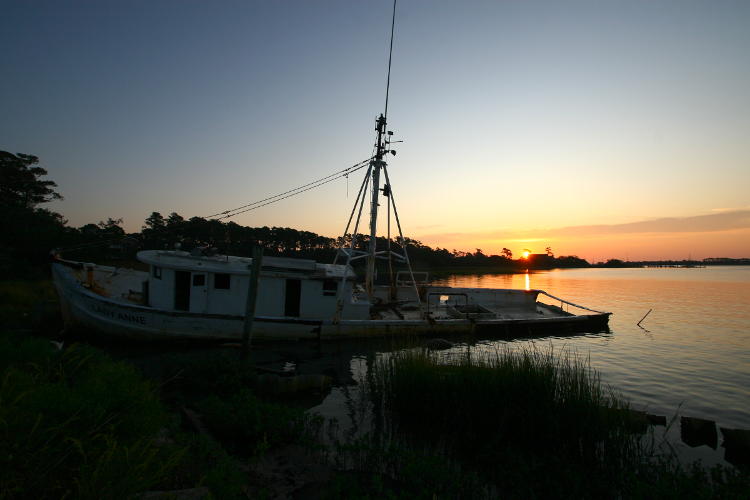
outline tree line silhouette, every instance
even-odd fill
[[[43,178],[48,174],[36,156],[0,151],[0,230],[3,237],[0,246],[0,277],[24,276],[40,270],[47,261],[50,250],[57,248],[77,252],[79,256],[92,259],[131,256],[139,249],[173,249],[177,246],[188,251],[198,247],[215,248],[218,253],[249,256],[254,246],[262,246],[265,255],[308,258],[331,263],[339,246],[351,244],[352,235],[336,238],[326,237],[313,232],[284,227],[247,227],[236,223],[198,217],[185,218],[174,211],[165,217],[160,212],[152,212],[145,220],[140,232],[128,234],[122,227],[122,219],[111,218],[77,228],[69,226],[63,215],[38,206],[63,197],[55,191],[56,182]],[[407,236],[403,241],[391,240],[391,246],[396,252],[406,248],[413,266],[418,269],[439,269],[480,268],[488,271],[535,267],[588,267],[589,263],[575,256],[554,257],[550,249],[536,261],[514,259],[511,251],[505,247],[499,255],[487,255],[480,249],[470,252],[431,247]],[[356,248],[364,251],[369,246],[369,235],[358,234]],[[388,241],[383,237],[378,237],[378,248],[386,248]]]

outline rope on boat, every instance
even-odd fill
[[[560,302],[582,309],[600,314],[610,314],[603,311],[596,310],[583,306],[576,304],[558,297],[552,295],[540,289],[538,292]]]
[[[216,217],[218,219],[226,219],[245,212],[256,209],[313,189],[346,176],[367,166],[373,156],[354,165],[298,187],[273,196],[214,214],[204,217],[208,219]]]

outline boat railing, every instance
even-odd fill
[[[611,314],[603,311],[596,310],[583,306],[574,303],[558,297],[552,295],[542,290],[538,290],[538,293],[544,295],[560,302],[561,304],[560,309],[562,309],[562,304],[564,304],[599,314]]]
[[[71,268],[78,269],[83,269],[85,263],[63,259],[58,251],[54,250],[50,252],[49,257],[51,262],[60,264]]]
[[[409,271],[398,271],[396,274],[396,282],[397,286],[411,286],[415,284],[419,286],[420,285],[425,285],[429,284],[429,273],[421,271],[416,271],[410,274]],[[414,278],[414,281],[412,281],[412,274]]]

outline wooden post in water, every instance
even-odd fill
[[[252,260],[250,277],[247,296],[245,316],[243,327],[242,349],[241,358],[243,361],[247,359],[249,352],[252,336],[252,329],[256,306],[257,293],[262,261],[263,249],[259,246],[254,246],[252,253]]]

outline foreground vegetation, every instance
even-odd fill
[[[567,353],[557,356],[551,351],[494,352],[481,357],[465,355],[450,357],[423,350],[405,350],[381,358],[371,367],[364,384],[367,397],[373,405],[378,431],[369,441],[360,443],[360,447],[381,458],[373,461],[385,470],[392,467],[394,450],[409,451],[443,464],[437,470],[455,472],[433,483],[432,495],[456,497],[565,498],[745,498],[750,491],[750,475],[723,466],[708,470],[696,465],[685,467],[673,456],[656,454],[653,442],[643,436],[644,424],[613,391],[602,386],[596,373],[586,364]]]
[[[174,467],[185,451],[178,448],[156,446],[155,439],[158,431],[168,423],[168,417],[151,387],[136,374],[133,368],[123,364],[111,363],[91,348],[79,346],[63,351],[56,350],[48,341],[5,336],[0,339],[0,365],[3,375],[0,391],[0,430],[2,437],[0,444],[0,497],[24,496],[29,498],[94,497],[107,490],[117,497],[140,491],[164,478]]]
[[[379,361],[368,380],[375,403],[383,405],[382,413],[396,434],[408,435],[416,441],[433,444],[494,482],[503,490],[510,488],[523,496],[532,495],[552,496],[560,487],[574,496],[583,496],[587,490],[597,492],[597,497],[608,491],[614,481],[621,485],[620,472],[637,458],[638,446],[629,429],[627,406],[611,394],[603,391],[596,376],[571,357],[555,357],[553,353],[525,352],[518,354],[501,352],[479,359],[465,356],[445,360],[436,353],[405,351]]]
[[[192,435],[181,430],[175,415],[169,412],[159,399],[156,388],[127,363],[115,362],[96,349],[80,344],[60,351],[47,340],[5,334],[0,339],[0,370],[3,375],[0,389],[0,498],[125,498],[151,489],[170,490],[205,485],[217,493],[239,494],[239,486],[226,479],[239,471],[233,461],[220,446],[203,436]]]
[[[253,484],[252,465],[269,453],[291,444],[303,447],[333,471],[331,475],[298,491],[300,497],[325,498],[613,498],[745,498],[750,489],[750,475],[728,468],[683,467],[674,457],[655,454],[626,404],[602,386],[588,367],[571,357],[538,352],[496,353],[483,358],[451,357],[412,349],[381,356],[370,368],[354,398],[370,414],[371,431],[358,437],[338,435],[326,441],[320,420],[287,405],[265,401],[253,393],[254,371],[231,356],[191,359],[180,353],[164,354],[153,377],[161,386],[148,381],[129,363],[115,361],[92,347],[77,344],[60,351],[47,340],[7,334],[0,337],[0,498],[128,498],[140,492],[203,487],[206,495],[216,498],[263,497],[267,484]],[[196,432],[180,409],[193,408],[209,432]]]
[[[151,490],[168,491],[203,487],[206,496],[217,498],[244,498],[248,489],[247,465],[260,458],[268,450],[291,443],[308,443],[307,422],[311,420],[301,410],[260,400],[249,389],[253,375],[249,368],[227,359],[186,365],[178,358],[168,359],[164,372],[172,378],[159,388],[148,380],[131,364],[114,360],[95,348],[78,343],[61,350],[47,340],[20,335],[2,334],[0,340],[0,498],[126,498]],[[196,432],[184,415],[185,408],[195,408],[205,428],[202,432]]]

